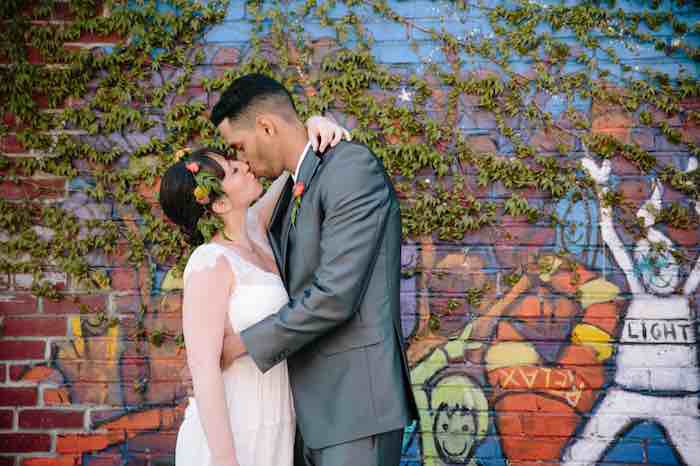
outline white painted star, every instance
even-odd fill
[[[412,99],[412,93],[407,91],[405,88],[402,88],[400,93],[399,98],[400,100],[406,102],[410,102]]]

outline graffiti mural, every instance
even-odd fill
[[[449,224],[418,215],[402,246],[401,318],[420,420],[405,429],[402,466],[576,466],[606,464],[700,466],[700,373],[697,314],[700,309],[700,203],[673,189],[661,170],[670,166],[697,183],[698,161],[688,140],[700,145],[700,91],[696,82],[698,49],[682,103],[667,101],[685,110],[670,116],[655,108],[601,107],[591,87],[592,75],[612,67],[602,53],[572,37],[556,46],[556,36],[568,28],[501,40],[489,18],[517,4],[525,10],[502,18],[539,31],[542,26],[525,19],[535,12],[569,11],[572,2],[417,2],[230,2],[225,19],[185,50],[193,69],[178,69],[153,55],[153,73],[143,80],[144,89],[158,89],[158,102],[138,107],[138,96],[123,97],[148,118],[148,126],[94,134],[71,120],[62,123],[81,144],[120,154],[111,166],[78,157],[71,162],[79,175],[63,182],[57,204],[86,226],[74,235],[81,240],[114,223],[120,246],[115,251],[93,250],[87,260],[98,272],[92,290],[74,282],[69,271],[52,272],[71,297],[79,297],[87,306],[42,298],[22,305],[29,275],[0,274],[0,289],[17,295],[18,308],[24,306],[59,328],[9,335],[8,344],[44,345],[38,356],[9,353],[0,366],[0,373],[11,389],[36,390],[36,401],[25,406],[3,405],[4,435],[46,435],[49,447],[10,458],[11,465],[173,465],[177,433],[190,392],[180,338],[182,280],[173,265],[182,251],[154,240],[162,216],[157,202],[159,158],[143,147],[179,148],[208,138],[205,121],[223,82],[244,69],[287,75],[294,94],[308,111],[329,113],[375,148],[390,170],[403,205],[427,193],[424,210],[439,218],[475,225],[453,235]],[[523,174],[531,169],[536,177],[555,159],[572,166],[573,179],[587,172],[595,183],[559,196]],[[683,67],[682,50],[668,30],[659,36],[669,54],[629,58],[636,86],[637,60],[674,77]],[[139,182],[128,185],[140,202],[121,204],[103,190],[121,188],[102,184],[96,173],[122,169]],[[681,16],[698,18],[698,7],[679,1],[669,9],[679,36],[698,39],[698,25],[680,23]],[[673,227],[660,213],[673,202],[688,210],[695,231]],[[498,62],[482,60],[496,43],[501,55],[520,42],[538,46],[527,53],[501,57],[514,68],[507,73]],[[599,164],[588,157],[587,137],[611,136],[609,159]],[[660,163],[645,170],[617,152],[638,146]],[[626,37],[603,37],[623,24],[605,21],[600,38],[607,48],[627,52]],[[35,409],[58,417],[57,425],[22,425],[23,412]],[[82,44],[95,61],[111,55],[121,45],[99,42]],[[620,11],[656,18],[646,6],[624,1]],[[70,107],[89,107],[95,90],[89,85],[85,95],[67,100]],[[428,26],[437,25],[456,40],[442,45]],[[607,201],[619,191],[633,207],[626,210]],[[535,90],[509,95],[522,77]],[[547,111],[553,126],[540,127],[540,114]],[[528,208],[543,213],[534,223],[527,221]],[[359,34],[370,33],[367,48],[357,46]],[[428,231],[426,218],[450,232]],[[35,226],[40,239],[54,234],[49,228]],[[579,80],[586,82],[582,90],[561,90]],[[600,2],[573,2],[582,12]],[[429,203],[449,194],[450,206]],[[621,97],[630,105],[640,97],[632,92]],[[154,2],[154,9],[169,9],[172,2]],[[6,144],[5,123],[0,122],[0,143]],[[18,150],[18,159],[43,154]],[[16,452],[0,450],[0,464]],[[504,86],[503,75],[520,77]],[[570,48],[573,55],[550,61]],[[69,410],[78,420],[62,421]],[[186,117],[199,123],[184,129]],[[289,18],[281,29],[275,17]],[[654,123],[643,123],[640,111]]]
[[[489,432],[499,436],[502,455],[511,464],[528,464],[532,461],[557,461],[569,436],[573,434],[580,419],[590,411],[596,396],[605,381],[604,364],[612,355],[611,335],[617,322],[619,288],[579,264],[566,262],[552,255],[542,255],[500,300],[489,296],[470,313],[465,313],[467,322],[455,336],[427,335],[413,339],[409,351],[414,364],[412,375],[421,409],[421,448],[425,464],[480,464],[488,461],[481,456],[479,447]],[[431,264],[434,247],[427,246],[422,257]],[[469,260],[458,261],[448,254],[441,262],[463,264]],[[558,436],[550,435],[554,427]]]
[[[643,203],[636,215],[647,230],[647,235],[636,242],[633,255],[629,254],[615,228],[612,210],[600,199],[601,236],[625,275],[632,296],[621,327],[615,363],[614,383],[606,392],[594,415],[586,424],[578,439],[571,444],[565,455],[565,464],[595,464],[621,433],[642,420],[651,420],[661,425],[685,464],[696,464],[700,454],[700,373],[698,369],[697,320],[689,300],[700,282],[700,258],[695,264],[679,293],[681,275],[679,262],[672,253],[675,244],[655,227],[657,213],[661,211],[663,186],[654,178],[651,198]],[[609,190],[611,168],[609,160],[599,166],[591,159],[584,159],[584,166],[599,186],[601,197]],[[691,158],[687,168],[689,172],[697,167],[697,159]],[[695,210],[700,213],[700,207],[696,202]]]

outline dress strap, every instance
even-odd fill
[[[244,281],[249,272],[250,265],[241,260],[234,252],[223,246],[215,243],[207,243],[196,248],[191,255],[188,261],[183,274],[183,280],[186,282],[191,273],[214,267],[219,257],[223,255],[226,259],[236,277],[236,281]]]

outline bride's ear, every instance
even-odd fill
[[[211,208],[214,213],[221,215],[228,211],[229,205],[228,198],[225,196],[220,196],[212,203]]]

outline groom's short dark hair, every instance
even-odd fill
[[[212,123],[218,127],[221,122],[227,118],[232,121],[238,120],[250,114],[254,114],[255,110],[262,109],[283,115],[287,118],[292,115],[296,116],[296,109],[291,95],[283,85],[274,79],[262,74],[253,73],[245,75],[234,80],[224,92],[214,107],[210,118]]]

